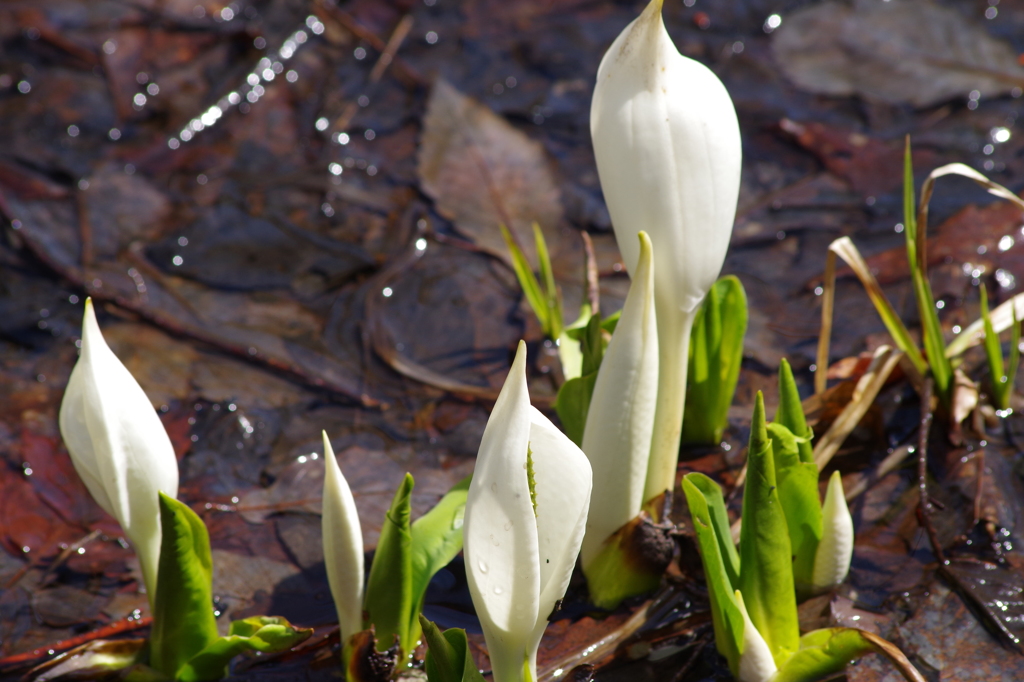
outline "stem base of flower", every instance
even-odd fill
[[[593,603],[600,608],[614,609],[626,598],[641,595],[657,588],[666,569],[672,560],[675,544],[667,529],[654,524],[646,511],[642,513],[622,527],[606,540],[600,552],[583,568]]]

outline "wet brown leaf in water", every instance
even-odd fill
[[[504,223],[515,234],[531,263],[537,264],[531,225],[537,221],[543,230],[553,259],[567,248],[568,237],[558,229],[562,214],[559,191],[542,145],[515,128],[483,104],[464,95],[442,78],[434,86],[424,119],[424,129],[418,157],[418,172],[423,190],[434,199],[439,212],[454,222],[457,229],[485,250],[507,260],[507,249],[497,226]]]
[[[772,44],[775,59],[789,78],[800,87],[818,93],[836,96],[858,95],[896,104],[909,103],[917,107],[926,107],[976,91],[984,98],[1007,93],[1024,82],[1024,72],[1011,45],[995,38],[957,9],[936,4],[927,0],[903,0],[899,2],[860,1],[852,6],[837,2],[827,2],[810,6],[788,15],[774,34]]]

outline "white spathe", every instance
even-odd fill
[[[583,537],[593,480],[590,465],[582,451],[530,404],[526,378],[526,346],[521,341],[515,359],[485,428],[467,498],[464,527],[464,553],[471,596],[485,636],[495,682],[520,682],[527,672],[536,681],[536,651],[556,602],[564,596]]]
[[[329,586],[338,614],[341,640],[343,647],[351,636],[363,630],[364,556],[361,526],[351,489],[341,470],[325,430],[323,434],[325,473],[322,506],[322,541]]]
[[[835,588],[845,580],[851,566],[855,535],[853,520],[847,505],[839,471],[835,471],[830,477],[822,510],[822,536],[816,551],[812,579],[812,590],[818,594]]]
[[[741,592],[736,589],[735,596],[744,621],[743,641],[740,655],[738,676],[739,682],[768,682],[776,675],[777,667],[767,643],[752,622],[746,609]]]
[[[142,388],[105,342],[97,322],[91,299],[86,299],[80,356],[71,373],[59,413],[60,431],[76,470],[97,503],[117,520],[136,552],[151,605],[155,599],[161,539],[158,493],[162,492],[171,497],[177,497],[179,474],[175,453],[163,424]]]
[[[662,22],[662,0],[652,0],[643,13],[618,36],[600,63],[591,109],[591,134],[603,193],[628,272],[635,273],[639,258],[638,231],[647,230],[655,246],[655,295],[659,341],[660,382],[653,443],[645,495],[648,500],[673,488],[684,404],[689,337],[694,315],[719,274],[730,239],[738,195],[742,155],[738,122],[730,96],[718,78],[707,67],[678,53]]]
[[[602,361],[595,384],[587,417],[582,446],[592,466],[594,474],[593,496],[602,502],[590,511],[581,551],[582,565],[587,566],[600,551],[607,538],[638,515],[643,505],[658,387],[658,342],[654,303],[654,272],[651,241],[646,232],[641,231],[638,237],[640,256],[620,318]]]

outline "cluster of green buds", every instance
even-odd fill
[[[177,499],[178,477],[177,462],[170,439],[142,388],[105,342],[90,299],[86,299],[80,357],[72,371],[60,410],[59,421],[61,433],[75,468],[97,503],[117,520],[137,554],[153,617],[148,661],[143,651],[109,658],[99,668],[140,667],[142,679],[188,682],[221,679],[231,659],[246,651],[273,652],[291,648],[310,636],[312,630],[296,628],[280,617],[262,616],[232,622],[227,636],[219,636],[211,593],[213,569],[208,532],[200,517]]]
[[[742,510],[739,550],[734,545],[721,489],[711,478],[696,472],[683,478],[683,487],[689,506],[709,592],[717,648],[740,682],[819,679],[823,674],[841,671],[853,656],[876,649],[876,643],[856,630],[829,629],[800,636],[797,615],[797,595],[827,591],[837,586],[847,576],[852,558],[854,530],[838,471],[829,480],[824,506],[819,500],[817,468],[810,454],[810,437],[789,366],[784,361],[780,371],[780,406],[774,423],[767,425],[762,395],[757,395],[751,428]]]
[[[550,614],[565,593],[580,546],[590,501],[591,467],[583,453],[540,412],[531,406],[526,381],[526,346],[521,342],[514,362],[485,428],[473,477],[458,484],[429,512],[410,525],[411,476],[407,476],[388,512],[363,595],[361,532],[354,499],[324,434],[327,474],[323,502],[323,537],[329,581],[339,616],[348,680],[364,679],[357,653],[367,628],[374,627],[380,652],[397,643],[399,662],[411,655],[424,628],[432,648],[447,652],[454,645],[461,645],[460,670],[476,671],[465,663],[465,635],[453,632],[446,638],[420,616],[428,581],[464,548],[470,592],[487,641],[495,681],[536,680],[536,653]],[[428,670],[443,666],[441,662],[428,660]],[[434,672],[449,680],[452,674]]]
[[[356,682],[371,679],[375,673],[367,669],[369,659],[373,659],[377,668],[399,669],[408,663],[422,635],[420,616],[429,582],[436,573],[450,563],[463,548],[463,527],[469,478],[459,482],[428,512],[415,521],[411,522],[411,497],[414,486],[413,477],[407,473],[395,494],[384,521],[372,564],[364,585],[364,560],[361,525],[353,496],[325,432],[323,436],[325,459],[325,475],[322,514],[322,537],[329,584],[338,614],[346,679]]]

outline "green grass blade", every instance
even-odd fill
[[[1009,393],[1004,389],[1008,379],[1005,373],[1001,346],[998,335],[993,328],[989,311],[987,291],[985,285],[981,283],[980,292],[980,310],[984,328],[984,346],[990,371],[993,400],[997,409],[1007,409]]]
[[[1011,311],[1013,318],[1013,323],[1011,329],[1011,339],[1010,352],[1008,366],[1006,373],[1007,379],[1007,386],[1006,390],[1007,400],[1007,409],[1009,406],[1009,400],[1014,388],[1019,365],[1021,334],[1020,323],[1016,316],[1016,311],[1014,307]]]
[[[548,303],[536,276],[525,255],[506,226],[501,224],[500,229],[510,254],[513,270],[528,302],[535,314],[545,335],[552,339],[558,338],[551,335],[551,322]]]
[[[549,337],[554,340],[559,339],[564,328],[562,308],[561,302],[554,276],[549,251],[540,226],[535,222],[533,226],[535,245],[539,263],[539,269],[541,276],[541,284],[547,310],[550,329]]]
[[[951,395],[952,367],[945,354],[945,342],[935,305],[934,297],[927,278],[926,257],[926,234],[918,232],[910,138],[906,139],[904,159],[904,211],[907,258],[921,322],[927,361],[936,385],[937,391],[944,403],[948,405]]]

